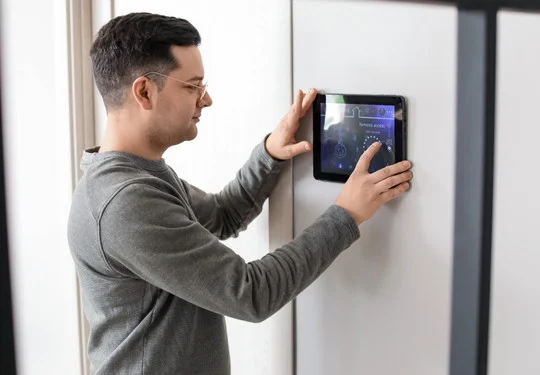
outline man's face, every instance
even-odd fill
[[[180,67],[169,72],[162,90],[158,92],[154,119],[150,133],[151,140],[158,143],[162,146],[167,147],[194,139],[197,134],[197,126],[203,108],[212,105],[212,100],[207,92],[201,99],[201,89],[176,80],[180,80],[202,88],[204,80],[204,69],[200,52],[197,46],[182,47],[173,46],[171,50],[176,59],[180,63]]]

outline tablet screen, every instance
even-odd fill
[[[361,155],[372,143],[378,141],[382,143],[382,147],[372,160],[369,169],[370,173],[395,163],[395,107],[391,105],[350,104],[330,102],[320,103],[321,165],[321,172],[326,173],[350,175]]]

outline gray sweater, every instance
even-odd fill
[[[248,262],[219,241],[239,234],[261,211],[263,203],[275,185],[283,163],[272,159],[261,143],[256,147],[247,163],[240,169],[236,177],[219,194],[208,194],[180,179],[164,160],[152,161],[122,152],[97,153],[98,148],[85,151],[81,164],[84,174],[74,193],[68,227],[69,244],[82,290],[84,312],[90,324],[88,352],[93,374],[167,375],[172,374],[230,374],[230,362],[224,316],[254,322],[264,321],[290,301],[318,277],[340,253],[360,236],[352,216],[335,204],[294,240],[256,261]]]

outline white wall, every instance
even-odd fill
[[[501,12],[499,16],[499,30],[497,85],[496,157],[493,244],[492,289],[489,364],[489,375],[535,375],[540,373],[540,323],[538,319],[540,312],[539,292],[540,246],[538,242],[538,215],[540,208],[539,184],[536,140],[540,139],[540,128],[536,113],[540,100],[540,75],[537,70],[540,65],[540,49],[537,36],[540,32],[540,14]]]
[[[290,1],[240,0],[171,1],[163,0],[148,1],[115,0],[112,17],[138,11],[158,13],[189,19],[202,35],[201,51],[209,84],[209,92],[214,102],[213,106],[203,111],[197,139],[167,151],[163,158],[178,172],[179,176],[207,191],[218,191],[231,179],[246,160],[254,146],[261,141],[267,133],[271,132],[288,109],[291,101]],[[227,320],[233,374],[290,374],[292,370],[292,309],[288,306],[262,324],[252,324],[231,319]],[[240,237],[225,242],[248,261],[262,257],[268,252],[270,245],[279,245],[275,240],[269,241],[269,212],[267,203],[262,213]],[[96,130],[99,140],[103,137],[104,124],[101,99],[96,101]],[[108,6],[101,2],[93,1],[101,22],[95,24],[96,30],[108,19],[102,17],[107,14]]]
[[[367,223],[360,226],[361,239],[339,257],[333,265],[297,299],[297,375],[343,374],[402,375],[442,375],[448,372],[453,223],[456,110],[457,12],[453,7],[378,1],[327,1],[293,0],[293,66],[294,88],[316,87],[327,92],[359,94],[400,94],[408,97],[409,117],[409,158],[413,163],[414,178],[411,189],[403,198],[384,207]],[[294,215],[295,235],[303,230],[334,201],[343,185],[313,180],[312,155],[305,155],[294,161]],[[312,138],[311,118],[301,125],[306,137]]]
[[[78,374],[80,369],[78,342],[76,279],[74,268],[67,243],[66,228],[72,188],[71,172],[67,48],[66,2],[50,2],[26,0],[9,0],[2,3],[2,40],[4,136],[10,250],[18,373],[23,375]]]

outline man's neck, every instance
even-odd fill
[[[164,150],[158,150],[153,147],[148,136],[141,130],[142,126],[134,121],[130,121],[127,115],[122,116],[117,114],[113,115],[108,114],[107,123],[105,134],[102,141],[99,152],[101,153],[109,151],[117,151],[129,153],[141,157],[151,160],[161,160]]]

